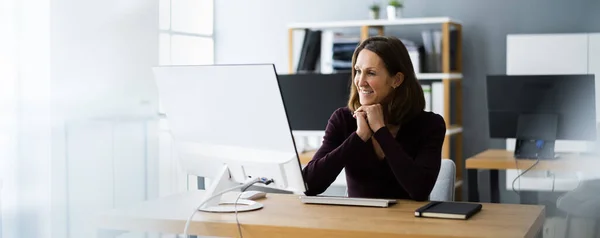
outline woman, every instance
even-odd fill
[[[427,200],[437,178],[441,162],[441,150],[446,130],[445,123],[442,117],[431,112],[424,111],[425,103],[423,91],[415,76],[414,69],[407,50],[401,41],[396,38],[376,36],[367,39],[358,46],[353,55],[352,64],[352,75],[353,81],[348,105],[335,111],[328,121],[322,145],[302,172],[308,186],[307,195],[316,195],[325,191],[345,167],[349,197],[409,199],[420,201]]]

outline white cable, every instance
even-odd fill
[[[273,182],[273,179],[268,179],[263,177],[259,177],[250,180],[245,183],[241,185],[230,188],[220,192],[210,197],[201,203],[193,212],[186,222],[186,224],[184,230],[184,237],[188,237],[187,233],[191,220],[197,211],[206,203],[210,200],[218,196],[220,196],[228,192],[239,189],[243,192],[249,188],[251,186],[257,183],[261,183],[267,185]],[[238,229],[240,232],[240,236],[241,234],[241,228],[239,222],[237,218],[237,203],[242,194],[243,193],[240,193],[237,198],[234,205],[234,209],[236,214],[236,220],[238,224]]]
[[[240,185],[229,189],[227,189],[216,194],[210,197],[205,200],[196,208],[192,214],[188,219],[186,222],[186,224],[184,230],[184,237],[188,237],[187,232],[188,232],[188,228],[191,221],[196,212],[205,204],[210,200],[218,196],[220,196],[228,192],[243,188],[246,185]]]
[[[241,192],[236,199],[234,203],[234,209],[236,221],[237,226],[240,237],[241,238],[243,238],[243,234],[241,229],[241,225],[238,218],[237,204],[243,193],[244,192],[253,185],[257,183],[261,183],[267,185],[273,182],[273,180],[262,177],[260,177],[251,180],[245,183],[241,189]]]
[[[555,173],[552,172],[552,191],[550,192],[554,192],[555,188]]]
[[[241,229],[241,225],[239,221],[238,216],[237,206],[238,202],[242,195],[244,191],[242,191],[238,196],[235,201],[234,206],[235,215],[237,227],[238,227],[238,232],[240,236],[240,238],[243,238],[243,235]]]

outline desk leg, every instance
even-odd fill
[[[468,169],[468,201],[471,202],[480,202],[478,186],[478,170],[474,169]],[[498,170],[490,170],[490,184],[489,184],[491,195],[491,203],[499,203],[500,201],[499,181],[499,177]]]
[[[500,199],[499,180],[499,174],[498,170],[490,170],[490,182],[491,202],[494,203],[500,203]]]
[[[478,170],[476,169],[468,169],[468,201],[471,202],[479,202],[478,180]]]

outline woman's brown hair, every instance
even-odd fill
[[[387,36],[374,36],[365,40],[355,49],[352,59],[352,69],[351,73],[352,77],[351,90],[349,98],[348,105],[351,111],[355,111],[360,106],[358,91],[353,81],[356,74],[355,65],[358,54],[364,49],[371,51],[378,55],[382,60],[390,76],[393,76],[400,72],[404,75],[404,80],[402,84],[391,92],[391,100],[387,105],[387,112],[384,107],[384,113],[386,113],[386,123],[397,125],[402,125],[420,112],[425,109],[425,101],[423,91],[421,86],[418,82],[407,50],[405,46],[398,38]]]

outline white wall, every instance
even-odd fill
[[[16,139],[17,129],[17,72],[15,59],[17,58],[17,42],[15,1],[0,1],[0,109],[0,143],[0,237],[16,237],[16,225],[13,212],[17,202],[16,192],[17,188],[15,179],[16,173],[14,164],[17,159],[17,143]]]
[[[303,22],[368,19],[368,6],[373,2],[358,0],[333,0],[323,1],[317,0],[295,1],[261,0],[263,1],[238,1],[234,4],[229,1],[215,1],[215,63],[274,63],[278,73],[288,73],[288,37],[287,24],[294,22]]]
[[[7,0],[0,3],[0,109],[2,119],[0,125],[0,176],[4,185],[2,191],[2,237],[94,237],[96,232],[91,220],[95,212],[130,204],[158,194],[157,125],[145,122],[144,117],[156,113],[156,95],[150,67],[158,65],[158,1],[139,0],[129,1],[107,0]]]
[[[51,210],[50,203],[51,187],[50,180],[51,172],[50,165],[51,161],[50,98],[50,70],[49,66],[50,54],[50,29],[48,25],[50,0],[24,0],[15,2],[16,12],[17,53],[16,66],[17,74],[15,79],[17,99],[16,146],[16,157],[11,168],[14,172],[14,177],[7,179],[15,182],[14,194],[18,200],[11,207],[7,208],[12,220],[7,236],[24,237],[39,237],[52,232],[51,223]],[[34,8],[25,7],[33,5],[37,6]]]
[[[52,0],[52,90],[54,102],[57,110],[65,112],[67,117],[104,116],[114,114],[118,115],[135,113],[144,114],[156,111],[155,107],[157,98],[150,67],[158,65],[158,0],[134,0],[126,1],[110,0],[106,1],[84,0]]]
[[[158,0],[133,0],[129,1],[109,0],[52,0],[51,11],[51,86],[53,115],[55,120],[52,128],[53,158],[53,202],[58,211],[54,213],[53,233],[57,237],[94,237],[97,231],[91,220],[94,213],[108,209],[126,206],[158,195],[158,156],[157,119],[151,118],[157,114],[157,96],[151,67],[158,65]]]

